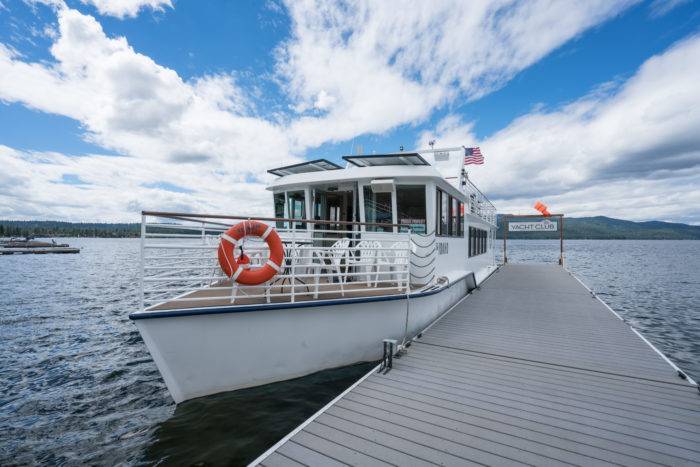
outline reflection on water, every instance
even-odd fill
[[[202,465],[216,464],[224,460],[228,464],[247,464],[321,408],[371,369],[375,364],[365,363],[339,369],[329,370],[289,381],[209,396],[192,400],[179,404],[171,417],[158,425],[145,451],[144,460],[149,463],[187,458],[187,463]]]
[[[138,308],[138,239],[68,239],[67,243],[84,248],[79,255],[0,256],[0,465],[65,464],[161,464],[238,465],[253,459],[369,370],[369,363],[322,372],[296,380],[201,398],[175,407],[128,313]],[[693,377],[700,376],[700,241],[584,241],[566,241],[565,264],[617,311]],[[508,241],[509,261],[557,261],[558,241]]]

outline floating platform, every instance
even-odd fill
[[[251,465],[523,465],[700,465],[700,396],[698,385],[565,269],[554,265],[507,264],[414,341],[386,373],[371,372],[254,461]]]
[[[79,248],[67,247],[39,247],[19,248],[14,247],[10,248],[0,248],[0,255],[29,254],[72,254],[81,252]]]

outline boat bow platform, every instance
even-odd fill
[[[696,384],[568,271],[557,265],[507,264],[430,328],[395,360],[389,372],[378,373],[376,368],[252,463],[256,465],[552,465],[570,464],[583,465],[697,465],[700,454],[700,395]]]

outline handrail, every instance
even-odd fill
[[[489,204],[495,211],[496,209],[495,205],[490,201],[490,200],[472,181],[467,178],[465,180],[467,184],[478,192]]]
[[[212,214],[201,214],[154,211],[142,211],[142,216],[155,216],[197,222],[201,222],[201,219],[220,219],[243,220],[256,220],[274,222],[305,223],[322,224],[363,225],[367,226],[394,227],[406,228],[408,226],[401,224],[364,222],[356,221],[333,221],[308,219],[247,216]],[[217,225],[229,225],[208,221],[206,222]]]
[[[345,226],[321,230],[289,227],[277,229],[279,235],[284,239],[285,253],[282,268],[271,281],[255,286],[242,285],[231,281],[220,268],[217,257],[218,243],[209,239],[217,240],[220,232],[229,227],[225,219],[252,219],[252,217],[143,211],[142,227],[141,270],[142,309],[156,308],[161,305],[178,306],[214,306],[218,304],[234,305],[245,299],[263,303],[273,300],[293,303],[297,300],[314,300],[330,296],[358,295],[410,291],[412,267],[412,252],[411,233],[387,229],[376,232],[366,229],[349,231]],[[246,241],[245,251],[249,258],[251,267],[261,267],[265,262],[269,249],[263,240],[249,237]],[[299,222],[299,219],[266,218],[274,221]],[[364,223],[365,225],[400,226],[390,224]],[[318,224],[339,224],[342,222],[326,221]],[[167,230],[159,232],[160,226],[165,226]]]

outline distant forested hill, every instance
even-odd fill
[[[636,222],[600,216],[595,217],[565,218],[564,223],[565,238],[570,239],[700,239],[700,226],[695,226],[678,223],[671,223],[658,221]],[[509,232],[508,238],[528,239],[558,238],[559,233],[517,233]],[[501,216],[499,215],[498,223],[499,227],[498,238],[502,238],[503,232],[503,225]]]
[[[17,237],[24,236],[47,237],[140,237],[140,223],[75,223],[55,221],[22,221],[0,220],[0,237]]]
[[[700,226],[656,221],[636,222],[600,216],[596,217],[565,218],[565,238],[570,239],[700,239]],[[0,237],[34,236],[39,237],[138,237],[140,233],[140,223],[74,223],[54,221],[22,221],[0,220]],[[558,238],[558,233],[511,233],[508,238],[538,239],[547,238]],[[498,237],[502,238],[503,228],[500,215]]]

